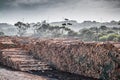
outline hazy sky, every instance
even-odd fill
[[[115,20],[120,20],[120,0],[0,0],[0,23],[3,22],[14,23],[18,21],[23,21],[23,17],[24,18],[24,22],[40,22],[42,20],[48,20],[50,22],[56,21],[60,21],[64,19],[65,18],[76,20],[79,22],[86,20],[108,21]]]

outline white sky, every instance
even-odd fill
[[[81,22],[85,20],[92,20],[101,21],[102,19],[103,23],[105,20],[105,22],[113,20],[120,20],[120,1],[118,0],[50,0],[15,0],[5,0],[7,1],[3,3],[7,6],[0,6],[1,7],[2,7],[0,11],[0,23],[4,22],[12,24],[16,23],[18,21],[23,21],[23,17],[24,18],[24,22],[39,22],[43,20],[48,20],[50,22],[54,22],[63,20],[63,18],[66,18],[76,20],[79,22]]]

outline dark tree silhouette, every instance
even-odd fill
[[[72,25],[72,23],[67,23],[67,25]]]
[[[101,26],[100,29],[105,30],[108,28],[105,26]]]
[[[26,24],[22,22],[16,22],[18,23],[13,24],[17,27],[19,36],[23,36],[26,31],[26,29],[30,27],[30,25],[28,24]]]
[[[62,26],[66,26],[66,23],[63,23]]]
[[[70,20],[66,18],[63,20],[67,21]]]
[[[3,36],[5,34],[2,32],[0,32],[0,36]]]

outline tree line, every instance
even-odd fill
[[[27,29],[31,28],[32,26],[34,29],[34,31],[33,36],[42,37],[59,38],[57,37],[68,38],[78,38],[84,41],[119,41],[120,43],[120,27],[108,27],[103,25],[99,27],[93,27],[79,30],[79,32],[76,32],[65,26],[69,25],[73,25],[71,23],[67,24],[69,23],[63,23],[62,26],[52,26],[48,23],[45,21],[41,22],[41,23],[39,22],[32,25],[28,23],[18,22],[14,24],[17,28],[19,37],[20,36],[24,36],[25,32],[26,34]],[[4,33],[2,32],[0,32],[0,35],[4,35]]]

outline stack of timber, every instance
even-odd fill
[[[5,49],[10,48],[14,48],[18,47],[18,45],[13,43],[9,38],[7,41],[3,39],[1,40],[0,41],[0,49]]]
[[[119,52],[120,50],[120,42],[113,42],[115,43],[111,43],[117,48],[118,48]]]
[[[23,49],[25,45],[27,48],[27,44],[24,43],[28,40],[18,38],[15,40],[18,40],[15,44],[14,40],[15,39],[13,39],[9,37],[1,37],[0,40],[0,61],[2,64],[17,70],[25,71],[34,70],[49,70],[51,69],[49,65],[43,62],[40,62],[42,61],[36,59],[30,54],[29,53],[27,50]],[[24,46],[21,46],[22,43],[22,45],[25,44]]]
[[[32,54],[42,60],[42,61],[51,63],[51,65],[58,69],[62,70],[63,71],[74,73],[82,75],[87,76],[104,80],[115,80],[120,78],[120,54],[117,48],[113,45],[109,43],[86,43],[78,40],[66,39],[42,39],[38,41],[37,40],[36,44],[31,47],[31,49],[30,49]]]
[[[1,50],[0,55],[0,61],[2,64],[17,70],[25,71],[36,70],[50,70],[50,68],[48,64],[44,64],[46,63],[40,61],[36,59],[26,51],[24,50],[22,50],[18,48],[13,48],[9,49],[5,49]]]

